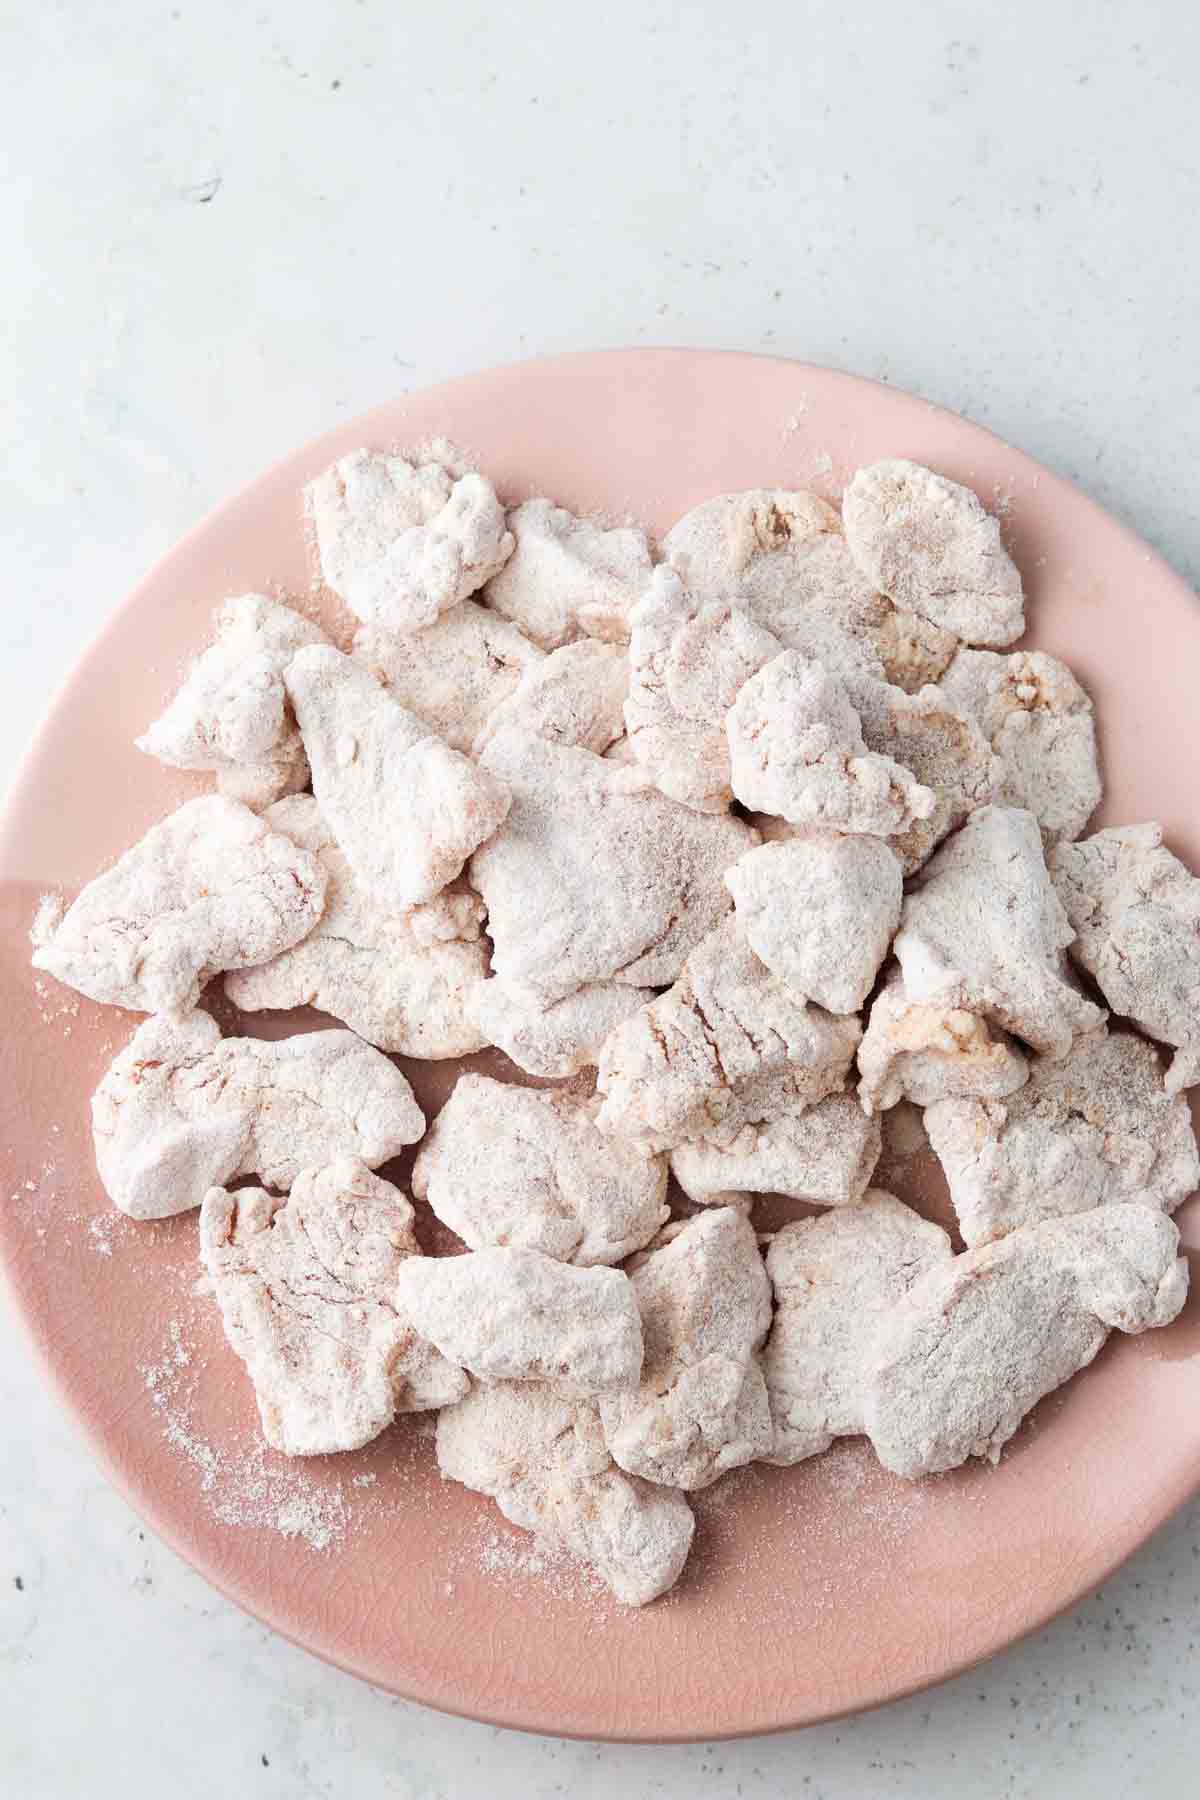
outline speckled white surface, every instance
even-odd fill
[[[966,412],[1069,475],[1139,529],[1194,581],[1200,578],[1197,173],[1194,100],[1200,17],[1188,0],[1081,7],[1063,0],[927,0],[919,7],[613,0],[597,13],[552,0],[419,7],[382,0],[196,5],[60,3],[0,9],[0,64],[6,71],[0,222],[5,274],[0,359],[6,466],[0,501],[6,568],[0,627],[0,777],[7,777],[67,662],[150,560],[211,506],[296,442],[400,389],[542,351],[647,341],[761,348],[876,374]],[[225,1604],[149,1535],[101,1478],[32,1367],[15,1324],[0,1315],[0,1394],[6,1441],[0,1483],[0,1792],[32,1800],[201,1800],[215,1794],[531,1800],[538,1795],[897,1797],[914,1800],[1193,1794],[1200,1757],[1200,1505],[1175,1520],[1100,1596],[974,1675],[874,1715],[796,1735],[715,1747],[628,1749],[533,1740],[451,1720],[382,1697],[287,1646]]]

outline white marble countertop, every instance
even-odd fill
[[[1200,17],[1188,0],[1082,7],[1064,0],[932,0],[913,6],[613,0],[597,14],[553,0],[418,7],[377,0],[206,5],[58,3],[0,11],[0,65],[7,70],[0,211],[5,276],[0,358],[6,466],[0,497],[8,572],[0,618],[0,779],[6,779],[66,665],[136,576],[198,516],[295,443],[399,390],[537,352],[644,341],[768,349],[877,375],[968,413],[1079,481],[1196,580],[1200,576],[1197,172],[1194,96]],[[771,1739],[671,1749],[589,1746],[503,1734],[388,1699],[319,1664],[232,1609],[155,1540],[109,1489],[40,1381],[13,1320],[0,1318],[0,1398],[7,1437],[0,1490],[0,1792],[30,1800],[285,1795],[425,1800],[603,1794],[827,1797],[1170,1796],[1194,1793],[1200,1750],[1200,1505],[1183,1514],[1099,1594],[1037,1637],[944,1688],[856,1720]]]

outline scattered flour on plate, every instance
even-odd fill
[[[479,1553],[480,1566],[488,1573],[507,1573],[527,1575],[543,1575],[556,1561],[549,1548],[534,1540],[518,1541],[500,1536],[500,1532],[493,1532],[484,1541]]]
[[[89,1222],[89,1233],[93,1240],[96,1254],[109,1258],[113,1256],[113,1250],[110,1221],[107,1215],[97,1215]]]
[[[697,1516],[696,1549],[688,1573],[704,1582],[716,1570],[731,1596],[732,1617],[745,1624],[762,1617],[761,1570],[768,1568],[773,1603],[799,1627],[828,1612],[867,1611],[880,1582],[887,1581],[893,1560],[885,1555],[873,1564],[862,1560],[864,1538],[896,1549],[925,1528],[938,1503],[943,1476],[912,1483],[883,1477],[867,1439],[843,1439],[806,1468],[808,1479],[780,1481],[760,1463],[733,1472],[716,1485],[692,1497]],[[745,1504],[769,1484],[772,1490],[771,1527],[745,1531]],[[955,1493],[956,1507],[986,1503],[986,1478]]]
[[[56,1247],[61,1241],[66,1227],[82,1223],[82,1214],[65,1212],[63,1195],[59,1188],[60,1168],[57,1159],[51,1156],[32,1169],[8,1194],[9,1204],[23,1208],[32,1225],[38,1244],[43,1247]],[[52,1124],[50,1131],[56,1135],[62,1128]]]
[[[782,435],[785,440],[794,435],[803,428],[804,416],[809,410],[809,402],[807,396],[803,395],[798,398],[794,412],[785,419],[782,428]]]
[[[49,982],[36,975],[33,982],[40,1019],[44,1025],[59,1024],[63,1037],[70,1037],[81,1010],[80,996],[54,982]],[[61,897],[47,894],[42,897],[41,905]]]
[[[220,1450],[195,1430],[191,1417],[196,1387],[193,1352],[185,1340],[179,1320],[168,1324],[161,1361],[142,1365],[140,1371],[165,1440],[198,1472],[200,1490],[212,1515],[224,1526],[274,1530],[285,1539],[299,1538],[317,1552],[340,1547],[351,1522],[342,1484],[333,1489],[317,1483],[294,1466],[282,1466],[260,1439],[248,1444],[244,1450]],[[372,1487],[377,1477],[368,1474],[354,1477],[355,1487]]]
[[[463,1536],[449,1548],[447,1592],[455,1592],[454,1576],[468,1569],[480,1570],[490,1579],[511,1587],[534,1584],[555,1599],[575,1604],[587,1604],[590,1626],[606,1623],[627,1613],[593,1569],[558,1543],[532,1536],[497,1519],[490,1507],[484,1507]],[[669,1593],[656,1601],[656,1609],[671,1602]]]

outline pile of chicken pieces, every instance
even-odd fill
[[[1035,1402],[1093,1359],[1110,1331],[1139,1332],[1173,1320],[1187,1293],[1172,1212],[1200,1181],[1185,1087],[1200,1079],[1200,884],[1146,823],[1081,836],[1101,794],[1092,703],[1054,656],[1009,648],[1025,629],[1022,582],[994,519],[971,490],[903,459],[859,469],[837,510],[810,493],[759,490],[716,497],[686,513],[659,544],[534,498],[510,510],[460,452],[442,440],[412,455],[352,452],[306,490],[321,580],[361,623],[344,649],[295,607],[257,594],[225,601],[210,645],[138,745],[165,764],[213,774],[216,791],[181,805],[67,904],[48,896],[33,923],[34,965],[95,1000],[146,1014],[92,1101],[97,1170],[114,1204],[139,1221],[198,1210],[202,1262],[274,1449],[295,1456],[354,1450],[406,1412],[439,1409],[436,1452],[444,1474],[492,1497],[509,1519],[585,1559],[622,1602],[648,1603],[680,1575],[693,1535],[688,1494],[755,1460],[790,1465],[865,1432],[885,1467],[909,1479],[998,1454]],[[949,1184],[962,1242],[873,1184],[886,1108],[917,1105]],[[430,1124],[393,1057],[460,1059],[488,1045],[545,1086],[465,1072]],[[223,1035],[201,998],[214,981],[242,1013],[313,1005],[342,1026],[271,1041]],[[411,1192],[463,1243],[461,1255],[422,1255],[409,1196],[374,1171],[418,1142]],[[752,1208],[764,1193],[807,1203],[807,1215],[758,1234]]]

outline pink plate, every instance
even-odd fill
[[[72,890],[203,781],[165,772],[131,745],[207,637],[210,609],[225,594],[272,587],[309,592],[300,486],[335,456],[360,443],[404,446],[443,432],[471,448],[509,499],[547,492],[574,509],[634,515],[656,532],[708,495],[757,485],[812,486],[833,494],[856,464],[897,453],[929,463],[1011,510],[1007,530],[1028,586],[1032,644],[1064,655],[1097,699],[1107,773],[1106,823],[1160,817],[1176,849],[1200,867],[1194,724],[1200,621],[1194,598],[1158,558],[1076,490],[980,429],[914,398],[824,369],[738,355],[648,351],[579,356],[498,370],[400,400],[299,451],[205,521],[133,592],[74,670],[25,762],[0,840],[4,1045],[0,1087],[4,1180],[0,1240],[13,1292],[52,1376],[114,1480],[155,1529],[230,1597],[300,1644],[387,1689],[450,1711],[538,1731],[626,1739],[697,1739],[795,1726],[884,1701],[963,1669],[1039,1625],[1111,1573],[1200,1483],[1200,1301],[1166,1332],[1113,1341],[1092,1369],[1040,1409],[995,1470],[979,1467],[916,1486],[883,1475],[858,1441],[793,1470],[750,1469],[699,1498],[697,1550],[676,1592],[643,1612],[621,1610],[569,1567],[544,1567],[484,1499],[439,1481],[426,1428],[408,1420],[360,1454],[296,1464],[258,1451],[253,1398],[206,1299],[196,1296],[195,1217],[136,1227],[109,1208],[93,1170],[87,1101],[105,1065],[136,1021],[31,978],[26,933],[37,896],[50,885]],[[926,1206],[939,1204],[928,1163],[894,1131],[887,1181]],[[448,1072],[427,1064],[417,1085],[432,1100]],[[1200,1246],[1196,1199],[1180,1215],[1189,1243]]]

